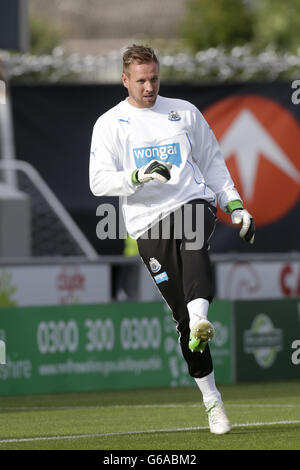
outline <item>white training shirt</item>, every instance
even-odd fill
[[[216,206],[216,201],[225,212],[229,201],[241,199],[234,185],[226,166],[217,141],[212,131],[200,111],[192,104],[186,101],[158,96],[154,106],[150,108],[138,108],[131,105],[126,99],[99,117],[94,126],[91,145],[90,168],[90,189],[95,196],[120,196],[126,229],[132,238],[137,239],[152,225],[187,202],[196,199],[205,199]],[[167,183],[152,181],[137,186],[131,181],[132,172],[151,160],[168,161],[172,163],[171,178]]]

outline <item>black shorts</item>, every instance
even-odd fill
[[[171,309],[176,325],[183,354],[188,366],[190,375],[199,378],[208,375],[212,370],[212,362],[208,344],[203,353],[191,352],[188,347],[189,337],[189,316],[187,308],[187,303],[197,298],[203,298],[211,302],[214,296],[214,285],[212,268],[208,253],[209,247],[209,241],[215,228],[216,220],[216,208],[203,200],[193,200],[186,204],[150,229],[137,240],[140,255],[162,296]]]

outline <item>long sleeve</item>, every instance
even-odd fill
[[[136,185],[132,182],[131,177],[134,168],[125,170],[121,168],[118,162],[118,157],[115,139],[109,126],[109,124],[100,118],[96,123],[93,129],[91,147],[89,171],[90,189],[95,196],[129,196],[135,193],[141,185]]]
[[[218,204],[226,213],[227,211],[226,207],[229,201],[240,199],[241,197],[236,189],[221,152],[220,147],[213,132],[199,110],[196,110],[195,135],[195,139],[196,147],[193,153],[193,157],[200,170],[204,177],[206,185],[212,189],[216,195]]]

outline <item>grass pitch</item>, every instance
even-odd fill
[[[300,380],[295,381],[240,384],[219,386],[228,416],[233,426],[230,434],[218,436],[210,434],[200,392],[196,386],[192,388],[156,389],[26,396],[20,397],[0,397],[0,450],[178,450],[300,450]]]

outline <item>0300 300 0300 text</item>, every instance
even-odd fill
[[[115,347],[116,341],[116,327],[110,318],[102,319],[86,319],[84,323],[84,328],[81,328],[75,320],[43,321],[38,324],[37,331],[37,343],[38,349],[41,354],[49,354],[69,352],[70,353],[76,352],[79,348],[81,334],[83,334],[85,342],[85,350],[89,352],[94,351],[110,351]],[[162,335],[160,320],[156,317],[150,318],[143,317],[139,318],[130,318],[124,317],[120,324],[119,338],[120,344],[123,350],[153,349],[154,350],[158,349],[161,345]]]

